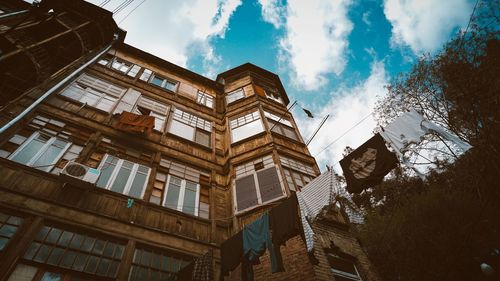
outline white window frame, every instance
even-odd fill
[[[161,132],[163,132],[166,126],[168,120],[168,116],[170,111],[170,105],[165,104],[147,96],[141,95],[137,100],[136,104],[134,106],[132,111],[137,114],[142,114],[138,108],[138,107],[142,107],[151,111],[149,115],[155,117],[155,126],[154,130]],[[161,120],[162,124],[161,128],[156,128],[157,120]],[[163,112],[160,110],[163,109]]]
[[[235,143],[246,139],[261,133],[265,131],[265,129],[260,112],[258,109],[257,110],[244,115],[238,117],[232,118],[229,121],[229,125],[231,132],[231,143]],[[240,139],[236,140],[235,139],[233,134],[234,130],[242,128],[254,122],[260,122],[261,127],[261,131],[251,135],[249,135]]]
[[[352,261],[348,259],[346,259],[330,253],[326,254],[329,255],[335,258],[350,262],[353,266],[355,270],[357,275],[354,275],[352,274],[341,270],[335,269],[329,264],[331,270],[335,277],[335,275],[337,275],[341,277],[355,281],[362,281],[362,279],[356,266],[355,262]]]
[[[197,103],[205,106],[209,108],[213,108],[214,102],[214,98],[206,93],[202,92],[203,91],[198,90],[197,95]]]
[[[233,198],[234,214],[241,214],[243,213],[261,206],[264,204],[272,203],[286,197],[286,193],[285,188],[283,183],[283,179],[280,172],[279,166],[275,164],[267,166],[262,169],[255,170],[249,174],[249,172],[241,176],[234,179],[232,183],[234,188],[233,193]],[[275,168],[277,173],[280,186],[282,193],[282,195],[270,200],[263,203],[260,190],[260,184],[258,180],[258,176],[257,173],[271,168]],[[255,188],[257,197],[257,202],[256,204],[245,209],[239,210],[238,209],[236,186],[236,179],[239,179],[253,174],[255,184]]]
[[[182,212],[189,215],[193,215],[192,214],[183,212],[185,192],[186,190],[186,183],[188,180],[178,176],[168,174],[164,189],[163,201],[162,206]],[[167,206],[166,204],[167,200],[167,196],[170,186],[170,182],[172,177],[176,178],[181,179],[181,183],[178,200],[176,209],[172,207],[174,206]],[[200,184],[192,181],[189,182],[196,183],[196,193],[194,211],[194,216],[199,216],[199,206],[200,188]]]
[[[245,92],[243,88],[239,88],[231,92],[226,95],[226,100],[227,104],[230,104],[238,100],[243,99],[246,97],[245,94]]]
[[[111,191],[111,188],[125,160],[133,163],[133,166],[130,175],[128,179],[123,191],[123,195],[129,196],[130,189],[138,171],[139,166],[143,166],[148,168],[148,172],[146,176],[146,179],[143,185],[141,193],[140,199],[143,199],[144,195],[151,173],[151,168],[144,165],[133,162],[129,160],[122,159],[118,157],[106,153],[98,167],[99,170],[102,170],[104,165],[106,164],[106,160],[111,156],[119,159],[114,169],[104,187],[98,187]]]
[[[172,92],[177,92],[179,86],[179,82],[176,81],[165,77],[161,75],[158,75],[154,72],[153,71],[149,78],[149,83],[153,85]],[[161,79],[163,79],[163,82],[159,85],[152,83],[153,79],[155,79],[155,77]],[[166,87],[167,83],[174,84],[174,89],[170,89]]]
[[[185,111],[175,107],[173,114],[172,119],[169,125],[168,132],[184,139],[192,141],[196,143],[196,133],[198,129],[209,134],[210,138],[209,146],[204,147],[212,147],[212,140],[211,142],[212,134],[212,122],[206,120],[202,118]],[[193,129],[193,133],[190,138],[186,138],[183,136],[172,131],[173,130],[172,126],[173,122],[178,122]],[[200,143],[200,145],[204,145]]]
[[[55,136],[46,136],[51,138],[45,143],[39,151],[32,156],[30,160],[26,163],[20,163],[28,166],[32,166],[40,157],[58,138]],[[40,168],[34,167],[34,168],[48,172],[54,167],[70,146],[73,143],[65,139],[59,139],[67,142],[65,146],[58,155],[54,159],[50,164],[43,167],[38,167]],[[35,138],[42,134],[38,131],[34,132],[29,138],[24,141],[22,145],[17,148],[7,159],[11,160],[18,154]]]

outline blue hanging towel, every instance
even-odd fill
[[[271,263],[272,272],[277,272],[280,267],[283,267],[281,258],[277,257],[272,244],[269,228],[269,215],[266,213],[265,215],[243,228],[243,243],[244,259],[242,267],[242,279],[252,281],[253,279],[253,271],[252,264],[260,264],[259,257],[265,253],[266,248],[269,250]]]

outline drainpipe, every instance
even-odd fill
[[[0,20],[8,18],[14,16],[27,13],[31,10],[28,9],[27,10],[15,11],[16,12],[7,13],[0,15]]]
[[[27,108],[17,116],[2,127],[0,129],[0,135],[6,131],[13,125],[24,117],[38,105],[54,92],[66,83],[76,76],[84,69],[94,62],[101,56],[110,50],[112,46],[118,39],[118,36],[116,33],[112,42],[95,56],[76,70],[70,74],[61,81],[54,85]]]

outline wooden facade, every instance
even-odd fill
[[[179,269],[195,258],[210,250],[214,251],[214,268],[218,280],[220,264],[220,244],[271,207],[300,189],[321,172],[310,154],[287,106],[290,102],[278,76],[252,64],[245,64],[220,74],[212,80],[168,62],[123,43],[124,32],[118,29],[109,15],[90,4],[75,0],[66,5],[59,1],[46,1],[56,6],[54,18],[60,23],[62,15],[70,15],[89,25],[99,29],[100,38],[67,61],[55,60],[58,65],[26,87],[18,87],[2,97],[2,126],[26,108],[51,87],[72,73],[105,45],[113,43],[113,47],[92,64],[78,73],[0,136],[0,280],[44,280],[50,276],[57,280],[171,280]],[[276,280],[323,280],[315,275],[316,268],[307,261],[304,243],[297,239],[284,249],[288,272],[274,275]],[[139,134],[118,129],[119,115],[124,111],[153,116],[156,125],[152,132]],[[100,170],[100,177],[94,186],[67,181],[61,174],[65,165],[72,161]],[[272,279],[265,270],[255,276],[259,280]],[[77,39],[86,46],[77,30],[67,29]],[[79,16],[75,7],[88,11],[87,18]],[[1,89],[10,89],[10,80],[2,80]],[[26,46],[10,56],[30,53]],[[28,62],[20,55],[16,58],[30,70]],[[89,19],[96,15],[101,15],[99,23]],[[12,29],[29,28],[28,22]],[[228,278],[238,280],[240,275],[236,273]],[[113,39],[112,33],[120,34],[120,40]],[[14,26],[10,18],[5,27]],[[348,225],[342,220],[343,229]]]

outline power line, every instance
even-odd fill
[[[124,18],[119,21],[118,25],[119,25],[126,19],[138,8],[147,0],[142,0],[139,4],[130,11]]]

